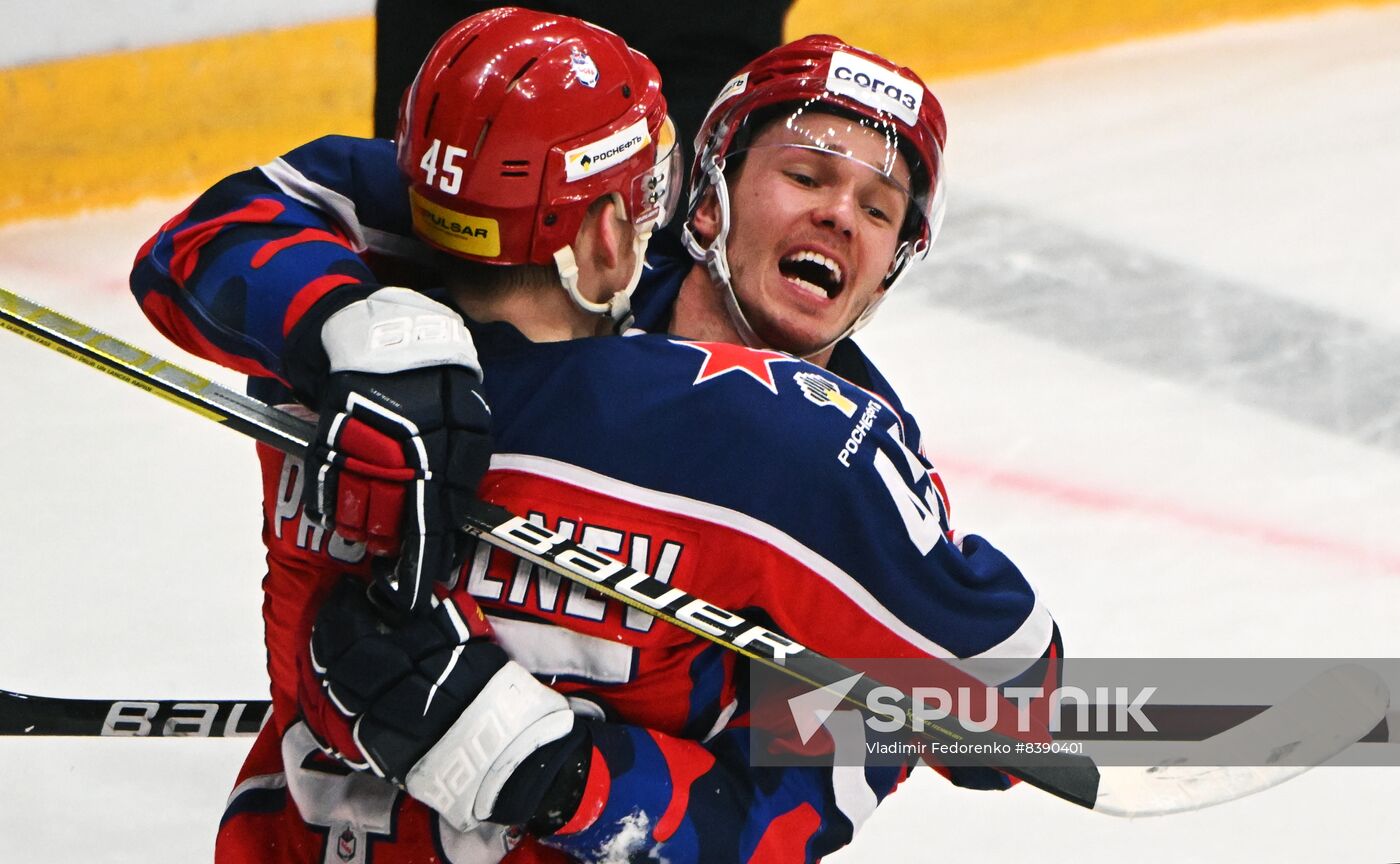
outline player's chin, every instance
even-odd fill
[[[813,302],[812,298],[794,297],[786,285],[768,286],[768,290],[758,304],[740,303],[755,333],[766,346],[800,357],[807,357],[829,347],[847,328],[851,315],[848,302],[842,299]]]
[[[770,320],[755,328],[757,334],[765,344],[798,357],[806,357],[819,352],[833,343],[845,328],[826,322],[805,320],[800,316],[791,316],[776,321]]]

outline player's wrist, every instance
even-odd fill
[[[554,833],[571,820],[577,811],[586,791],[593,748],[587,724],[576,719],[572,730],[563,738],[539,748],[518,766],[501,790],[493,807],[490,821],[500,824],[521,825],[531,834],[543,837]]]

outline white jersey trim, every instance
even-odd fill
[[[928,655],[941,658],[955,657],[952,652],[923,635],[877,601],[863,585],[839,567],[777,528],[743,513],[683,496],[638,486],[571,464],[530,454],[498,453],[491,458],[491,469],[515,471],[556,480],[650,508],[725,527],[759,540],[796,560],[824,580],[886,628]],[[1031,612],[1016,631],[1000,643],[976,656],[1024,659],[1026,667],[1041,657],[1050,641],[1053,622],[1037,596]]]
[[[346,232],[356,253],[364,252],[368,245],[354,203],[345,195],[315,182],[300,172],[281,156],[259,167],[260,171],[286,195],[308,206],[330,213]]]
[[[423,264],[431,264],[432,250],[415,237],[403,235],[361,224],[360,229],[366,242],[368,250],[398,258],[417,262]]]
[[[280,772],[276,773],[252,776],[237,785],[231,792],[226,802],[226,808],[232,806],[239,797],[248,792],[259,790],[271,790],[287,788],[287,781],[285,773]]]
[[[877,796],[868,783],[864,765],[866,755],[865,742],[866,727],[859,712],[851,710],[833,711],[824,722],[835,746],[835,766],[832,773],[832,786],[834,802],[843,815],[851,822],[853,837],[874,812],[879,802]]]
[[[1050,645],[1054,627],[1053,618],[1036,592],[1033,608],[1019,629],[1000,643],[968,659],[1025,659],[1030,661],[1009,675],[1008,679],[1018,675],[1040,658]]]
[[[579,677],[595,683],[620,684],[630,681],[634,650],[630,645],[576,632],[555,625],[487,615],[498,642],[511,658],[538,677],[564,676]]]

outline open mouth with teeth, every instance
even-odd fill
[[[841,291],[844,286],[844,275],[839,264],[822,254],[809,250],[803,250],[781,258],[778,268],[784,277],[810,293],[833,300]]]

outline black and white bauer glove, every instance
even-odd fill
[[[490,412],[481,394],[481,372],[470,335],[457,312],[418,292],[402,288],[379,288],[372,293],[330,294],[316,303],[288,337],[287,372],[294,386],[320,413],[316,436],[307,458],[304,503],[307,516],[352,542],[364,542],[371,555],[397,557],[394,566],[375,569],[385,597],[397,608],[411,612],[428,600],[434,581],[448,579],[461,533],[457,530],[490,462]]]
[[[591,741],[584,723],[577,722],[564,697],[540,682],[507,656],[493,638],[489,623],[471,597],[461,590],[429,598],[429,609],[390,625],[360,581],[347,577],[337,586],[317,614],[308,656],[303,658],[299,699],[304,718],[326,751],[356,767],[367,767],[439,813],[454,829],[470,831],[483,821],[524,826],[538,835],[551,833],[573,815],[584,792]]]

